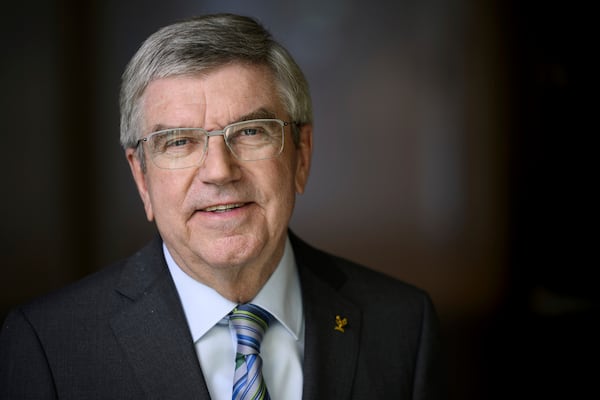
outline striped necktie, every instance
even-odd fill
[[[270,399],[262,374],[262,360],[259,354],[262,340],[269,323],[273,320],[273,316],[263,309],[252,304],[241,304],[230,314],[230,322],[236,331],[237,339],[237,347],[232,400],[239,400]]]

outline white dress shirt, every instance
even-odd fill
[[[261,347],[261,356],[263,360],[263,375],[272,399],[301,400],[303,379],[302,369],[304,348],[304,318],[299,280],[292,247],[287,239],[283,257],[272,275],[251,303],[258,305],[271,313],[275,318],[266,332]],[[227,316],[237,304],[223,297],[213,289],[195,280],[181,270],[172,258],[165,244],[163,244],[165,258],[179,294],[195,346],[197,354],[211,398],[215,400],[230,400],[232,396],[232,389],[235,366],[235,353],[237,342],[234,330],[229,327]]]

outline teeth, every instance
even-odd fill
[[[243,203],[234,203],[236,204],[231,204],[219,205],[211,206],[205,209],[204,210],[204,211],[209,212],[220,212],[229,210],[243,206]]]

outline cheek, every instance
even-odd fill
[[[158,224],[161,219],[172,218],[181,211],[181,206],[185,197],[186,192],[184,183],[176,176],[170,176],[173,174],[166,174],[158,176],[154,176],[149,187],[149,194],[154,213]]]
[[[276,225],[285,222],[287,226],[287,221],[281,221],[282,218],[289,218],[293,210],[295,198],[295,182],[293,174],[289,164],[285,163],[279,163],[274,171],[270,171],[262,176],[271,177],[268,184],[272,193],[270,193],[270,200],[273,205],[272,209],[270,210]]]

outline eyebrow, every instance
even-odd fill
[[[277,118],[275,113],[263,107],[241,116],[235,120],[228,123],[227,125],[238,122],[253,120],[258,119],[273,119]],[[164,130],[183,128],[180,126],[172,126],[164,125],[159,123],[153,126],[151,131],[152,133]]]
[[[238,121],[233,121],[232,123],[251,120],[258,119],[275,119],[277,115],[273,112],[265,108],[260,108],[256,110],[241,117],[236,120]]]

